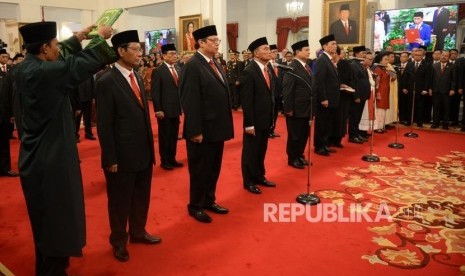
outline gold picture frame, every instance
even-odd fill
[[[200,13],[196,15],[192,15],[179,17],[179,44],[178,48],[183,52],[195,52],[194,44],[194,40],[191,34],[194,31],[202,27],[202,17]],[[192,29],[189,29],[190,25],[192,25]]]
[[[365,45],[366,5],[366,0],[324,0],[324,7],[323,34],[324,35],[334,34],[337,42],[339,45],[350,46]],[[347,4],[349,7],[348,27],[346,29],[343,25],[341,18],[343,14],[340,7]]]

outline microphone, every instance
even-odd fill
[[[285,65],[284,65],[277,63],[273,63],[272,65],[279,68],[286,70],[291,70],[292,72],[293,68],[292,67]]]

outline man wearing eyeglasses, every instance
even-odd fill
[[[219,64],[214,61],[214,56],[217,52],[221,41],[218,37],[215,25],[211,25],[195,30],[193,34],[195,41],[195,46],[198,50],[184,66],[180,78],[180,89],[182,109],[185,115],[183,136],[186,140],[188,163],[190,178],[190,200],[188,206],[188,214],[200,222],[209,223],[213,220],[204,210],[207,210],[217,214],[227,214],[229,210],[217,204],[215,195],[217,183],[221,169],[224,141],[234,138],[233,126],[227,79]]]
[[[139,37],[136,30],[131,30],[118,33],[111,40],[114,49],[119,57],[113,69],[107,71],[96,81],[97,127],[99,141],[101,148],[101,162],[107,184],[108,208],[111,232],[109,240],[113,248],[114,257],[121,262],[129,261],[129,254],[126,248],[128,237],[131,243],[156,244],[161,242],[160,238],[147,233],[145,228],[150,200],[152,169],[155,162],[153,141],[147,96],[141,76],[133,69],[138,65],[142,56],[142,49],[139,43]]]

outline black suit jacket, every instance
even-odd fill
[[[311,90],[304,81],[290,74],[284,74],[283,83],[283,103],[284,113],[293,112],[293,116],[297,118],[309,118],[311,113],[311,97],[312,92]],[[312,77],[302,65],[298,60],[294,59],[292,63],[291,62],[291,67],[295,69],[291,72],[299,76],[307,82],[311,87],[312,81]]]
[[[10,82],[7,73],[0,71],[0,123],[8,123],[13,115],[12,114],[12,104],[10,94],[10,85],[9,87]]]
[[[241,91],[240,95],[243,112],[243,124],[244,128],[254,126],[255,130],[265,130],[270,128],[273,123],[274,101],[273,90],[274,88],[272,84],[270,89],[269,89],[262,71],[256,61],[254,61],[248,66],[247,66],[243,72],[243,83],[241,83]],[[272,72],[267,68],[271,78]]]
[[[404,70],[403,78],[402,82],[404,85],[401,89],[406,89],[410,92],[413,92],[415,89],[415,93],[420,93],[423,91],[428,91],[430,86],[431,72],[431,64],[427,63],[426,61],[422,60],[417,70],[415,72],[415,62],[408,62]]]
[[[328,99],[329,103],[328,108],[335,108],[339,106],[340,92],[340,84],[337,72],[332,62],[324,52],[316,61],[313,82],[313,92],[315,96],[314,100],[316,100],[315,105],[322,104],[320,103]]]
[[[447,8],[443,7],[441,11],[437,16],[437,18],[434,18],[433,16],[433,24],[432,29],[433,27],[433,33],[437,35],[438,34],[443,33],[443,29],[447,29],[449,25],[449,22],[450,12]],[[437,11],[436,10],[434,14],[436,14]]]
[[[350,44],[357,43],[358,41],[358,32],[357,23],[353,20],[348,20],[349,27],[349,31],[348,34],[346,34],[344,26],[341,20],[339,18],[338,20],[334,22],[331,24],[329,33],[334,35],[336,40],[338,44]]]
[[[138,83],[143,101],[144,109],[140,104],[133,92],[130,85],[121,72],[116,67],[105,72],[96,82],[95,86],[97,110],[97,127],[101,151],[101,157],[102,167],[106,168],[114,164],[118,164],[118,171],[125,172],[136,172],[146,169],[155,163],[153,138],[149,113],[149,108],[145,91],[142,79],[137,72],[134,72]]]
[[[157,111],[163,111],[165,117],[170,118],[178,118],[181,114],[181,106],[178,86],[176,85],[170,69],[164,62],[159,66],[153,70],[152,75],[151,93],[153,102],[154,109],[157,113]],[[178,81],[179,79],[179,71],[175,68],[175,69],[178,74]]]
[[[229,95],[227,79],[220,66],[215,64],[222,75],[222,81],[200,53],[196,52],[189,61],[183,66],[180,76],[180,93],[182,108],[185,116],[183,136],[187,139],[202,134],[204,142],[218,142],[232,139],[234,135],[231,108],[229,100]]]
[[[353,87],[356,91],[352,94],[354,99],[360,98],[361,101],[366,100],[370,97],[371,87],[367,70],[367,68],[357,61],[353,61],[351,64],[352,71],[353,77],[352,79],[353,83]]]
[[[444,72],[442,72],[441,67],[441,62],[432,65],[432,72],[431,88],[433,93],[448,94],[450,90],[455,90],[455,72],[454,65],[448,62],[445,68]]]

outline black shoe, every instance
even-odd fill
[[[214,203],[210,205],[205,207],[205,209],[213,212],[217,214],[226,214],[230,211],[228,209],[221,206],[215,203]]]
[[[280,137],[280,135],[274,132],[272,132],[268,135],[272,138]]]
[[[328,152],[323,148],[318,148],[317,150],[316,148],[314,152],[319,155],[326,156],[330,156],[329,152]]]
[[[449,128],[447,124],[444,124],[442,128],[445,130],[448,130]]]
[[[334,149],[331,149],[326,146],[324,146],[324,150],[328,152],[329,153],[335,153],[338,152]]]
[[[309,164],[307,160],[305,160],[305,159],[302,155],[300,158],[299,156],[298,162],[299,160],[301,164],[305,166],[308,166]]]
[[[212,221],[211,217],[207,214],[206,214],[204,210],[200,210],[196,211],[194,210],[188,209],[189,215],[191,216],[198,221],[204,223],[211,223]]]
[[[423,124],[421,123],[417,123],[417,127],[422,128],[423,128]]]
[[[260,188],[255,185],[250,185],[252,186],[244,186],[244,190],[245,189],[252,193],[256,194],[260,194],[262,193]]]
[[[358,137],[352,137],[354,138],[350,138],[349,137],[348,142],[353,143],[359,144],[363,144],[363,141]]]
[[[86,133],[85,138],[85,139],[90,140],[96,140],[96,137],[93,135],[91,134],[87,135]]]
[[[9,139],[14,140],[15,140],[18,138],[13,135],[12,136],[11,135]]]
[[[129,260],[129,254],[126,248],[127,247],[120,246],[122,247],[113,247],[113,249],[114,257],[118,260],[122,262],[125,262]]]
[[[174,168],[171,164],[167,164],[163,163],[160,165],[163,169],[168,170],[173,170]]]
[[[437,124],[432,124],[431,127],[431,129],[435,129],[439,127],[439,125]]]
[[[461,131],[465,131],[465,126],[464,126],[459,130]]]
[[[344,146],[340,143],[332,143],[331,142],[330,147],[343,148]]]
[[[261,185],[267,187],[276,187],[276,184],[272,182],[265,179],[262,180],[257,182],[260,186]]]
[[[183,163],[179,162],[175,160],[175,161],[170,164],[174,167],[179,167],[177,168],[182,167],[183,167]]]
[[[453,127],[458,126],[459,126],[458,122],[454,121],[452,122],[451,122],[449,126]]]
[[[368,141],[368,137],[369,136],[365,137],[361,135],[358,136],[359,140],[361,140],[363,142],[367,142]]]
[[[135,237],[131,236],[130,238],[130,242],[133,243],[153,244],[158,244],[162,241],[160,237],[154,236],[147,233],[140,237]]]
[[[17,177],[20,175],[16,172],[14,172],[10,170],[8,171],[4,173],[0,174],[0,176],[16,177]]]
[[[306,167],[298,160],[291,160],[293,161],[288,161],[288,165],[297,169],[303,169]]]

